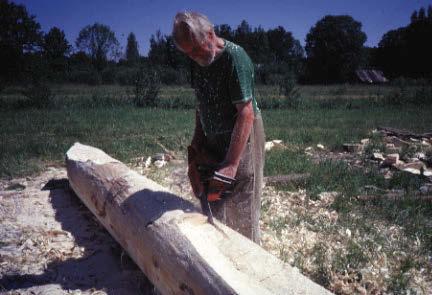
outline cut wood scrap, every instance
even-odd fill
[[[92,147],[76,143],[66,153],[66,163],[70,186],[110,233],[120,244],[162,294],[327,294],[331,293],[299,273],[297,269],[281,261],[248,239],[217,221],[217,228],[208,223],[206,218],[190,203],[172,193],[160,185],[131,170],[124,164],[110,157],[100,150]]]
[[[310,173],[305,173],[303,174],[296,174],[280,175],[264,177],[264,181],[266,185],[285,184],[297,184],[303,182],[310,177]]]
[[[421,134],[413,133],[409,131],[388,127],[378,127],[377,130],[381,132],[387,134],[385,135],[395,136],[408,139],[411,138],[419,139],[426,138],[432,138],[432,132],[429,132]]]
[[[265,148],[264,146],[265,151],[269,151],[273,149],[274,148],[286,148],[286,147],[282,142],[282,140],[274,140],[266,142],[265,143]]]
[[[432,175],[432,170],[428,169],[424,163],[420,161],[417,161],[408,163],[403,163],[393,166],[402,171],[407,172],[418,175],[426,176],[427,177],[431,177]]]
[[[165,153],[171,157],[173,158],[171,159],[176,159],[175,153],[172,151],[166,148],[163,144],[159,142],[160,141],[156,139],[155,141],[157,145],[158,145],[162,148]]]

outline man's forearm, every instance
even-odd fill
[[[250,100],[248,103],[236,106],[238,111],[238,113],[231,137],[230,145],[224,161],[225,165],[233,167],[236,171],[240,161],[241,156],[244,150],[252,128],[254,118],[254,114],[252,104]]]

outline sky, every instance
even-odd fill
[[[108,25],[115,33],[124,50],[128,34],[132,31],[136,35],[141,55],[147,55],[150,36],[160,29],[163,34],[171,34],[173,16],[179,11],[196,11],[207,15],[213,24],[229,24],[234,30],[244,18],[253,27],[261,26],[266,29],[282,26],[304,45],[306,36],[311,27],[325,15],[350,15],[356,20],[362,23],[362,29],[368,37],[365,46],[377,46],[383,34],[390,30],[407,25],[413,11],[432,4],[432,0],[283,0],[229,0],[208,1],[200,0],[184,0],[180,1],[168,0],[12,0],[13,2],[25,5],[29,13],[36,16],[37,21],[41,24],[43,31],[48,32],[51,27],[56,26],[64,31],[69,42],[74,45],[79,32],[84,26],[98,22]]]

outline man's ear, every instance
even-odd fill
[[[214,40],[216,36],[215,32],[212,30],[208,32],[207,35],[208,39],[210,40]]]

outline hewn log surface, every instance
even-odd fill
[[[66,153],[67,171],[71,187],[79,197],[111,234],[122,246],[162,294],[313,294],[332,294],[299,273],[297,269],[284,263],[260,247],[236,232],[216,221],[220,230],[207,223],[206,218],[190,203],[173,194],[160,185],[129,169],[126,165],[112,158],[99,149],[76,143]]]

